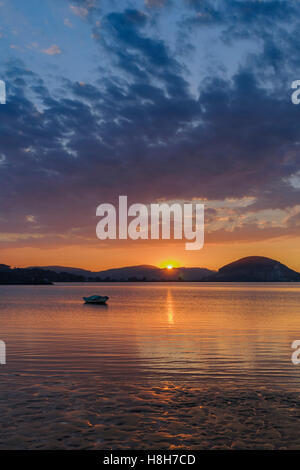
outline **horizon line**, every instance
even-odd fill
[[[23,269],[46,268],[51,268],[55,267],[71,269],[77,269],[85,271],[89,271],[95,273],[116,269],[120,269],[142,267],[149,267],[156,268],[162,270],[168,270],[168,266],[162,267],[156,265],[146,264],[125,265],[123,266],[113,267],[96,270],[86,268],[82,268],[77,266],[67,266],[56,264],[48,265],[50,264],[42,265],[34,265],[26,266],[22,267],[9,265],[5,263],[0,263],[0,266],[4,265],[8,266],[13,269]],[[217,271],[223,267],[234,262],[249,258],[262,258],[269,259],[276,262],[280,263],[288,267],[289,266],[276,259],[265,256],[257,255],[249,255],[251,256],[246,256],[239,258],[229,262],[216,269],[207,268],[206,266],[172,266],[172,270],[177,269],[191,269],[195,268],[202,269],[206,269],[212,271]],[[293,270],[293,268],[288,268]]]

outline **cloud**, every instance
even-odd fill
[[[51,45],[48,49],[43,49],[42,52],[48,55],[56,55],[61,54],[61,50],[59,46],[54,44],[55,45]]]
[[[25,218],[27,222],[31,223],[35,223],[36,221],[36,217],[33,215],[27,215]]]
[[[145,0],[145,2],[146,6],[151,8],[152,7],[160,7],[165,5],[168,1],[169,0]]]
[[[87,19],[89,13],[95,10],[99,9],[99,3],[97,4],[96,0],[74,0],[70,6],[71,11],[77,16],[78,16],[83,19]]]
[[[70,5],[70,8],[73,13],[78,16],[84,19],[85,18],[87,17],[88,13],[88,9],[83,7],[78,7],[74,5]]]
[[[64,25],[65,25],[71,28],[73,26],[71,22],[68,18],[65,18],[64,21]]]
[[[197,93],[191,91],[188,72],[181,60],[159,35],[151,33],[148,15],[136,9],[110,12],[101,18],[101,37],[95,37],[95,41],[107,63],[106,75],[99,76],[99,82],[85,83],[62,79],[59,92],[50,89],[40,76],[28,70],[24,64],[16,61],[9,63],[3,77],[9,84],[9,101],[0,114],[1,148],[6,160],[1,165],[0,210],[1,232],[26,233],[26,216],[33,213],[38,223],[29,226],[41,235],[40,243],[55,243],[55,233],[59,233],[59,243],[69,243],[74,235],[72,228],[76,227],[76,237],[95,243],[95,208],[102,202],[116,202],[119,194],[127,194],[131,202],[153,202],[154,198],[187,200],[194,198],[216,200],[251,198],[252,205],[231,207],[224,215],[221,230],[216,224],[209,236],[211,240],[225,240],[263,239],[295,233],[299,229],[296,214],[291,224],[281,222],[299,202],[300,188],[290,183],[299,170],[299,108],[291,104],[285,79],[290,69],[296,70],[296,53],[287,54],[287,47],[300,42],[300,34],[292,24],[283,32],[288,11],[280,20],[276,9],[271,20],[274,36],[267,34],[270,29],[265,12],[258,16],[259,27],[252,18],[252,7],[249,3],[249,15],[243,14],[237,1],[236,7],[247,31],[260,38],[261,47],[256,54],[246,54],[231,75],[212,73],[207,68],[198,78]],[[223,34],[239,33],[226,14],[219,11],[219,26],[224,20]],[[272,77],[270,67],[280,70],[276,81],[264,81],[265,76]],[[223,213],[219,211],[212,215],[220,226]],[[93,31],[99,17],[87,18]],[[36,102],[41,104],[42,112],[37,111]],[[83,2],[75,6],[88,8]],[[224,35],[220,35],[220,42],[224,44]],[[28,237],[23,243],[32,243]],[[276,43],[276,37],[283,39]]]

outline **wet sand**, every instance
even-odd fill
[[[7,376],[0,386],[0,449],[181,449],[300,449],[300,436],[298,429],[300,414],[300,398],[298,393],[269,392],[262,387],[256,391],[237,389],[225,390],[221,388],[207,389],[170,382],[158,382],[156,386],[149,387],[149,384],[107,383],[91,379],[57,377],[50,380],[45,377],[39,384],[33,377],[19,377]]]

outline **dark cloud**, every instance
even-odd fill
[[[199,24],[201,24],[201,15],[203,15],[203,20],[204,24],[210,18],[212,22],[222,23],[228,27],[235,25],[237,30],[241,27],[245,28],[245,26],[254,25],[271,25],[273,21],[279,22],[290,21],[296,18],[298,4],[298,0],[292,0],[289,2],[282,0],[270,0],[266,1],[256,0],[229,0],[225,2],[221,0],[217,1],[209,0],[185,0],[185,2],[197,15],[199,19]]]
[[[212,2],[208,0],[201,1],[199,0],[185,0],[186,4],[192,8],[194,14],[189,15],[185,18],[183,23],[184,27],[197,26],[205,26],[218,24],[222,24],[225,20],[223,8],[216,9]]]
[[[280,70],[287,60],[280,44],[264,36],[264,47],[260,55],[241,64],[234,76],[227,80],[218,76],[208,77],[199,84],[199,97],[191,93],[185,67],[161,39],[148,35],[148,16],[137,10],[128,10],[111,13],[102,18],[101,36],[96,38],[98,45],[109,55],[114,72],[95,85],[62,80],[60,95],[50,90],[40,77],[30,71],[19,61],[8,64],[5,77],[8,84],[8,104],[0,107],[1,150],[0,169],[0,210],[1,232],[49,234],[49,241],[55,234],[61,234],[61,241],[83,237],[93,238],[96,206],[102,202],[115,201],[119,194],[128,194],[132,202],[149,202],[156,198],[176,199],[196,197],[214,199],[253,197],[257,199],[251,210],[292,206],[298,203],[300,192],[286,181],[299,170],[298,144],[300,140],[299,109],[290,103],[289,90],[284,95],[274,88],[262,85],[262,56],[266,57],[266,68],[272,63],[274,68]],[[239,17],[244,24],[253,25],[253,2],[230,2],[239,12]],[[259,5],[259,15],[282,21],[278,9]],[[224,14],[217,16],[231,29]],[[298,40],[298,38],[287,38],[283,44]],[[285,6],[282,13],[288,18],[289,10]],[[252,232],[247,226],[240,236]],[[29,214],[35,217],[34,222],[26,219]],[[238,236],[238,229],[227,237]],[[91,28],[97,27],[91,18]]]
[[[146,7],[147,6],[151,8],[152,7],[160,7],[164,6],[169,3],[170,3],[170,0],[145,0]]]

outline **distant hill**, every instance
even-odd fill
[[[209,276],[204,280],[214,282],[281,282],[300,281],[300,274],[277,261],[266,257],[254,256],[250,256],[238,260],[224,266],[215,274]]]
[[[84,278],[91,277],[96,277],[99,273],[79,268],[61,266],[55,265],[51,266],[32,266],[24,269],[40,269],[52,271],[58,273],[64,272],[65,273],[73,274],[79,276],[83,276]]]
[[[45,269],[39,268],[12,268],[6,265],[0,264],[0,284],[7,284],[12,285],[16,284],[31,285],[44,285],[51,284],[54,282],[78,282],[86,280],[81,276],[77,276],[70,273],[59,273]]]
[[[98,272],[85,270],[79,268],[55,266],[39,267],[39,269],[43,269],[53,271],[57,273],[63,272],[82,276],[89,281],[158,281],[199,281],[215,272],[205,268],[173,268],[172,270],[157,268],[159,267],[148,265],[142,265],[138,266],[134,266],[110,269]]]
[[[0,264],[0,284],[50,284],[54,282],[134,282],[168,281],[221,282],[279,282],[300,281],[300,274],[277,261],[269,258],[257,256],[243,258],[222,267],[216,272],[205,268],[191,267],[182,267],[170,269],[162,269],[155,266],[147,265],[134,266],[110,269],[102,271],[91,271],[73,267],[55,266],[20,268],[11,269],[8,265]]]

